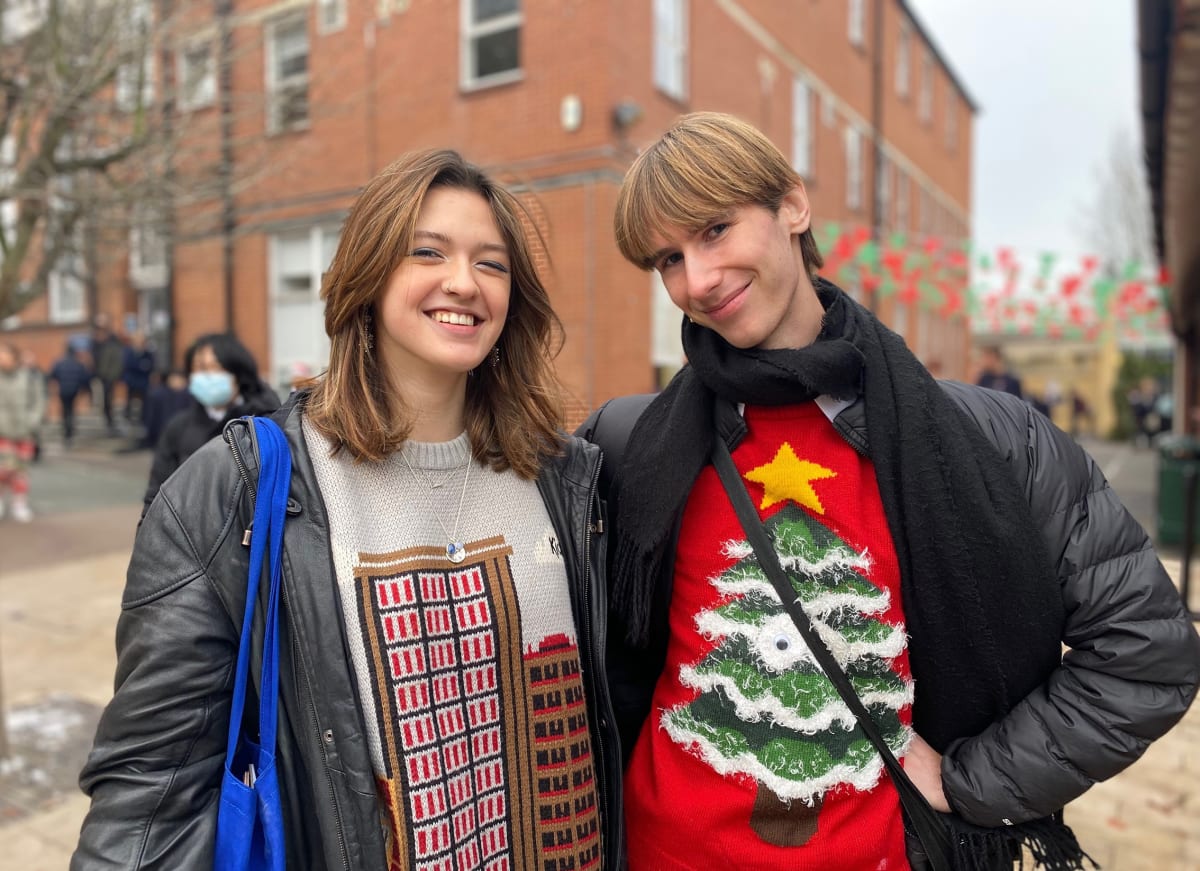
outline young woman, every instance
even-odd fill
[[[619,765],[603,671],[603,565],[594,525],[599,452],[563,434],[551,360],[557,324],[525,239],[519,204],[511,195],[452,151],[427,151],[402,158],[369,183],[350,213],[323,288],[331,353],[328,370],[274,416],[287,435],[294,463],[285,535],[278,761],[290,867],[309,869],[543,868],[567,859],[574,868],[615,868],[619,837]],[[210,868],[245,578],[254,453],[246,422],[236,420],[165,483],[138,532],[119,629],[117,688],[80,781],[92,799],[72,868]]]
[[[257,364],[249,350],[230,333],[201,335],[186,351],[185,362],[188,390],[194,400],[183,413],[175,415],[167,422],[157,443],[142,512],[148,510],[164,481],[204,444],[219,434],[230,420],[248,415],[267,415],[279,408],[279,397],[259,376]]]

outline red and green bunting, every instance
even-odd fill
[[[897,233],[880,240],[871,239],[870,229],[829,223],[815,232],[825,263],[821,273],[844,287],[857,287],[881,300],[895,295],[898,301],[946,318],[963,312],[971,318],[973,332],[1094,340],[1107,329],[1114,329],[1119,340],[1133,342],[1164,339],[1169,333],[1168,300],[1169,274],[1155,265],[1132,262],[1114,268],[1102,268],[1099,257],[1067,257],[1045,252],[1032,259],[1009,248],[982,251],[967,243],[927,236],[919,241]]]

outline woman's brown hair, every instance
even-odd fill
[[[528,226],[544,251],[546,245],[516,197],[453,150],[427,150],[404,155],[367,183],[346,220],[334,258],[324,278],[321,295],[325,303],[325,327],[331,342],[328,372],[308,382],[312,389],[305,408],[311,423],[333,442],[335,453],[345,449],[358,461],[379,461],[400,448],[411,432],[412,420],[398,386],[392,383],[374,348],[375,309],[393,273],[410,250],[418,213],[430,188],[445,187],[479,194],[489,205],[510,255],[511,291],[507,317],[497,347],[500,359],[494,367],[492,354],[467,379],[465,421],[474,456],[498,472],[510,468],[523,478],[535,477],[543,457],[561,452],[562,404],[552,361],[561,344],[561,326],[538,274],[525,230]]]
[[[687,114],[635,160],[625,177],[616,202],[614,228],[618,246],[625,259],[645,270],[653,268],[652,234],[677,226],[694,233],[740,206],[758,205],[777,213],[785,196],[803,181],[776,146],[755,127],[731,115],[709,112]],[[824,263],[810,227],[799,236],[803,261],[810,273],[815,273]]]

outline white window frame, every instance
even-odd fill
[[[688,0],[653,0],[653,79],[656,88],[675,100],[684,101],[688,95],[689,17]]]
[[[216,102],[217,88],[216,61],[213,44],[209,39],[186,44],[179,50],[177,58],[177,78],[179,85],[179,105],[182,110],[188,111],[211,106]],[[194,86],[188,86],[196,65],[192,62],[203,52],[202,67],[199,78],[194,80]]]
[[[121,9],[118,40],[142,51],[141,63],[125,62],[117,67],[114,83],[114,101],[119,111],[130,112],[152,105],[155,94],[154,82],[155,68],[153,45],[153,13],[149,0],[128,0]],[[141,89],[138,93],[139,77]]]
[[[681,368],[685,361],[680,326],[682,316],[680,311],[672,302],[659,272],[655,269],[650,271],[651,292],[651,322],[652,332],[651,363],[653,367],[662,369]]]
[[[289,365],[298,361],[281,353],[282,348],[289,346],[288,337],[281,336],[276,321],[279,307],[292,305],[309,307],[311,333],[307,338],[307,344],[315,344],[318,350],[313,359],[302,360],[316,373],[325,367],[328,359],[328,339],[324,330],[324,306],[320,298],[323,276],[329,265],[324,256],[325,250],[334,251],[341,228],[336,224],[319,223],[309,226],[276,232],[268,235],[268,283],[270,332],[271,340],[269,380],[273,386],[287,387]],[[284,271],[280,251],[286,237],[294,242],[306,236],[308,286],[303,292],[287,289],[283,284]],[[326,236],[331,237],[332,244],[325,248]]]
[[[848,37],[851,44],[857,47],[863,47],[865,40],[865,0],[848,0]]]
[[[316,0],[316,11],[317,33],[321,35],[327,35],[341,31],[346,27],[348,17],[346,0]]]
[[[47,275],[47,294],[49,319],[51,323],[74,323],[84,320],[86,316],[87,279],[88,271],[86,260],[80,250],[74,250],[60,256],[59,262],[64,264],[66,268],[61,270],[57,265]],[[83,228],[77,224],[76,229],[78,248],[82,248]]]
[[[896,93],[902,98],[907,98],[910,92],[911,60],[912,27],[908,19],[902,19],[900,26],[897,48],[895,79]]]
[[[918,114],[921,121],[927,123],[931,121],[933,113],[933,57],[927,46],[922,53],[922,57],[918,103]]]
[[[792,159],[793,167],[800,176],[807,181],[813,176],[814,168],[812,89],[808,82],[802,77],[796,75],[793,79],[792,98]]]
[[[161,217],[156,215],[149,209],[138,209],[129,235],[129,278],[132,285],[139,289],[159,288],[166,285],[168,274],[168,247],[166,239],[161,232],[165,224]]]
[[[13,134],[9,132],[0,142],[0,191],[8,190],[14,184],[16,164],[16,140]],[[19,210],[17,199],[3,197],[0,201],[0,229],[7,244],[11,245],[14,241]],[[0,264],[4,259],[4,253],[0,250]]]
[[[855,212],[863,207],[863,161],[862,136],[859,130],[852,124],[848,124],[845,129],[846,183],[846,207]]]
[[[311,58],[311,41],[308,37],[307,15],[288,13],[267,21],[264,30],[265,83],[267,96],[267,131],[269,135],[290,131],[307,129],[311,124],[311,106],[309,90],[309,73]],[[278,62],[277,51],[277,40],[281,30],[298,25],[304,29],[306,46],[305,72],[281,77],[277,75]],[[303,93],[305,105],[305,117],[285,124],[281,116],[281,110],[286,100],[291,99],[290,95]]]
[[[822,90],[821,95],[821,104],[822,122],[825,127],[829,129],[834,128],[836,121],[836,107],[834,94],[827,90]]]
[[[460,79],[463,89],[475,89],[512,82],[521,79],[523,75],[520,47],[524,33],[524,16],[519,0],[516,11],[501,15],[482,23],[475,23],[475,0],[461,0],[460,9],[461,32],[460,45]],[[513,29],[517,29],[518,51],[518,65],[514,68],[483,76],[478,75],[475,48],[475,42],[481,38]]]
[[[20,40],[37,28],[45,17],[49,7],[49,0],[7,0],[0,25],[0,43],[14,43]]]

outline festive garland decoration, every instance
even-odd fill
[[[1046,251],[1030,259],[1005,246],[984,252],[969,243],[928,236],[918,239],[898,233],[874,240],[868,227],[828,223],[815,232],[825,263],[821,273],[845,287],[858,287],[882,300],[894,295],[899,301],[947,318],[961,313],[970,318],[973,332],[1094,341],[1111,329],[1122,342],[1141,343],[1166,340],[1170,329],[1168,308],[1170,276],[1165,268],[1133,261],[1118,265],[1106,265],[1096,256],[1069,257]]]

